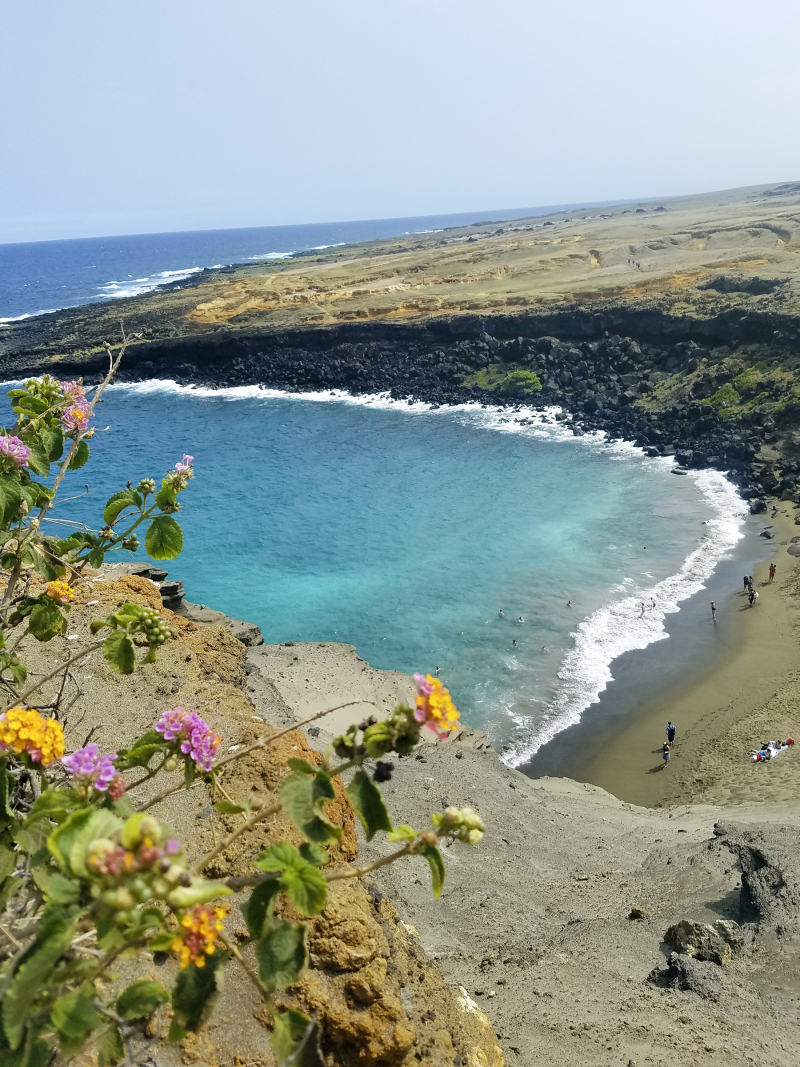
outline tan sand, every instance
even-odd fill
[[[800,675],[797,652],[800,617],[800,561],[788,553],[791,537],[800,534],[792,505],[784,503],[774,519],[777,573],[774,584],[768,584],[768,561],[755,570],[755,587],[760,595],[752,610],[743,591],[734,599],[738,606],[732,617],[737,631],[728,651],[705,677],[695,678],[646,702],[628,725],[624,726],[609,744],[599,745],[576,771],[575,777],[598,785],[626,801],[650,806],[705,800],[738,803],[753,800],[800,799],[800,745],[767,765],[751,763],[748,752],[766,740],[783,740],[788,736],[800,738]],[[664,767],[660,752],[668,719],[678,725],[678,736],[669,765]]]

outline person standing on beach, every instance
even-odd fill
[[[716,606],[714,601],[711,601],[711,609],[712,621],[716,621]]]
[[[667,737],[669,744],[674,743],[676,734],[676,726],[669,721],[666,730]]]
[[[757,594],[753,591],[752,587],[750,587],[748,595],[749,605],[752,608],[754,601]]]
[[[772,583],[774,579],[776,571],[776,565],[772,562],[769,567],[769,583]]]
[[[670,744],[665,742],[662,747],[662,752],[663,766],[666,766],[671,757],[671,749]]]
[[[743,590],[746,590],[748,586],[749,582],[749,578],[746,574],[743,579]]]

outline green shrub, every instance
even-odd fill
[[[740,395],[731,383],[728,382],[724,384],[710,397],[708,402],[714,407],[723,406],[727,407],[739,403],[741,398]]]
[[[535,372],[521,369],[517,369],[508,374],[499,386],[498,392],[507,395],[531,396],[542,391],[542,385],[539,377]]]

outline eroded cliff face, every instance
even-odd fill
[[[385,897],[355,879],[333,882],[325,911],[309,921],[310,963],[297,984],[286,991],[284,1002],[303,1007],[321,1020],[323,1049],[328,1067],[414,1067],[421,1063],[436,1067],[503,1067],[503,1056],[487,1017],[445,981],[411,929]],[[246,647],[223,625],[204,626],[163,608],[159,588],[141,576],[127,575],[80,586],[70,616],[70,633],[88,638],[90,623],[129,601],[161,609],[176,636],[162,647],[157,663],[140,666],[130,678],[116,675],[97,651],[86,660],[72,682],[77,694],[65,722],[68,748],[81,744],[89,727],[104,751],[123,747],[147,730],[164,709],[178,704],[198,708],[231,750],[276,732],[258,713],[246,694]],[[177,1047],[160,1044],[155,1059],[166,1067],[189,1064],[273,1067],[274,1061],[269,1045],[269,1017],[259,996],[240,968],[230,965],[213,1014],[199,1034],[191,1034]],[[257,749],[230,765],[222,780],[225,791],[237,801],[272,794],[287,771],[286,759],[297,756],[318,764],[322,758],[299,732],[291,731],[265,749]],[[233,829],[238,816],[218,816],[204,790],[196,789],[165,800],[155,811],[172,826],[194,860]],[[214,860],[206,872],[215,877],[252,874],[251,858],[277,840],[302,841],[283,812],[241,838]],[[335,799],[326,806],[326,815],[343,828],[342,840],[330,848],[332,867],[343,868],[358,857],[355,817],[340,780],[334,779]],[[177,974],[176,961],[148,957],[121,965],[128,976],[147,974],[169,985]],[[69,647],[65,636],[43,646],[31,638],[25,639],[24,656],[33,670],[42,670]],[[245,897],[238,893],[225,924],[229,936],[239,942],[246,958],[253,957],[241,908]]]

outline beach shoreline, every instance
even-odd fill
[[[633,705],[626,713],[593,720],[593,708],[587,709],[580,725],[562,733],[549,754],[545,745],[531,763],[519,769],[534,777],[553,773],[598,786],[624,801],[650,807],[711,801],[733,803],[738,801],[787,799],[800,795],[787,776],[794,754],[776,774],[759,774],[763,767],[750,763],[749,750],[769,738],[800,733],[800,713],[793,714],[789,692],[794,686],[800,601],[796,599],[797,559],[787,552],[798,533],[791,503],[777,503],[781,514],[759,516],[775,527],[775,538],[765,541],[762,561],[752,568],[760,598],[751,609],[731,564],[722,564],[700,595],[704,620],[711,626],[709,601],[717,596],[718,628],[726,630],[706,669],[701,664],[675,678],[674,661],[669,683],[642,700],[642,684],[646,687],[648,654],[669,662],[675,656],[668,640],[628,655],[637,657],[635,680],[630,683]],[[668,720],[676,723],[678,734],[669,765],[664,767],[660,752]],[[777,578],[771,586],[768,581],[769,562],[777,564]],[[618,662],[615,674],[625,673]],[[664,684],[664,670],[657,677]]]

